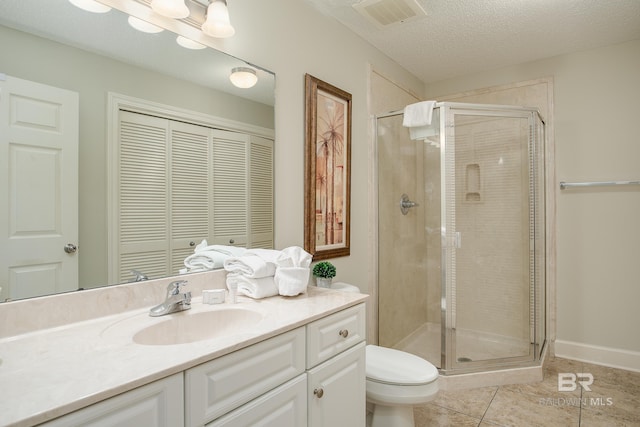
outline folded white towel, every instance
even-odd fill
[[[188,272],[196,272],[222,268],[226,259],[232,256],[241,256],[246,250],[245,248],[221,245],[208,245],[207,240],[203,238],[202,242],[195,247],[194,254],[190,255],[184,260],[184,264]]]
[[[289,296],[295,296],[302,293],[305,293],[308,285],[310,271],[309,268],[299,267],[279,267],[275,274],[274,280],[280,295]]]
[[[278,288],[272,276],[255,279],[246,277],[241,274],[228,274],[226,280],[227,287],[231,290],[233,287],[237,286],[237,292],[255,299],[263,298],[278,295]]]
[[[404,108],[403,123],[403,127],[417,127],[429,125],[431,124],[433,109],[437,101],[424,101],[408,105]]]
[[[256,255],[245,255],[238,257],[229,257],[224,262],[224,269],[231,273],[236,273],[241,274],[248,278],[261,278],[275,275],[277,265],[271,261],[266,261],[262,258]]]
[[[201,251],[190,255],[184,260],[184,264],[190,272],[203,271],[222,268],[225,260],[230,256],[216,251]]]
[[[254,255],[259,257],[268,262],[271,262],[278,265],[278,259],[282,256],[282,252],[278,250],[268,249],[255,248],[253,249],[249,249],[242,255]]]
[[[310,266],[312,259],[312,255],[307,252],[302,248],[297,246],[293,246],[285,248],[281,252],[282,254],[280,259],[278,261],[278,265],[284,267],[292,266],[293,267],[300,267],[307,268]],[[290,264],[292,265],[287,265],[289,262],[285,261],[290,258]]]

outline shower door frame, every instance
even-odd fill
[[[528,305],[533,318],[533,325],[529,324],[530,336],[529,354],[522,356],[505,357],[462,362],[464,366],[459,366],[456,350],[456,318],[451,306],[456,304],[456,296],[450,284],[451,275],[446,274],[451,271],[455,277],[455,262],[458,237],[455,231],[455,225],[449,227],[452,218],[448,213],[447,194],[455,194],[455,180],[446,179],[451,166],[455,171],[455,115],[474,115],[487,117],[528,119],[529,127],[528,149],[529,185],[535,180],[539,170],[531,163],[537,161],[536,143],[531,130],[537,129],[536,118],[542,123],[544,130],[544,120],[537,109],[517,106],[447,102],[438,102],[434,108],[439,110],[440,143],[441,219],[442,254],[441,259],[441,293],[442,297],[441,326],[441,373],[445,375],[468,373],[514,367],[532,366],[538,363],[545,350],[546,342],[546,295],[545,268],[542,269],[542,298],[539,298],[536,278],[530,279],[537,269],[529,272],[530,293],[533,297],[533,305]],[[546,254],[545,211],[544,206],[537,211],[541,212],[543,228],[542,252]],[[535,233],[530,230],[529,259],[536,246]],[[545,156],[545,136],[543,130],[542,141],[539,150]],[[544,193],[545,187],[543,180],[542,188],[533,187],[543,193],[541,200],[545,201]],[[543,158],[540,173],[545,178],[545,164]],[[537,342],[539,330],[543,331],[542,342]],[[455,195],[453,201],[453,224],[455,224]],[[532,198],[539,198],[531,193],[528,197],[530,204]],[[534,227],[538,224],[533,220]]]

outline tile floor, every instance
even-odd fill
[[[512,426],[520,427],[527,426],[591,427],[640,426],[640,373],[605,367],[566,359],[554,358],[548,362],[544,375],[544,381],[536,383],[487,387],[457,391],[441,391],[436,399],[428,404],[414,407],[415,427],[442,426],[468,427]],[[592,373],[594,380],[588,391],[579,386],[574,392],[558,391],[558,373]]]

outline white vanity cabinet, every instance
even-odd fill
[[[202,426],[279,386],[305,372],[305,329],[301,327],[289,332],[282,334],[190,369],[185,372],[185,418],[187,427]],[[267,425],[279,426],[277,424],[262,424]],[[231,423],[222,425],[239,425]]]
[[[365,353],[366,316],[364,303],[307,324],[307,371],[308,427],[352,426],[356,427],[365,425],[366,409],[366,388]]]
[[[47,427],[91,426],[96,427],[202,427],[242,427],[258,425],[264,427],[329,427],[344,426],[363,427],[365,423],[365,307],[362,303],[230,353],[168,377],[119,395],[46,423]]]
[[[84,426],[91,427],[139,427],[144,426],[167,427],[184,427],[184,397],[183,374],[179,373],[140,387],[87,407],[41,425],[48,427],[67,427]]]

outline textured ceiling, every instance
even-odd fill
[[[373,24],[351,7],[360,0],[306,0],[324,14],[335,18],[426,83],[559,55],[640,38],[640,0],[416,0],[428,15],[423,18],[382,29]]]

